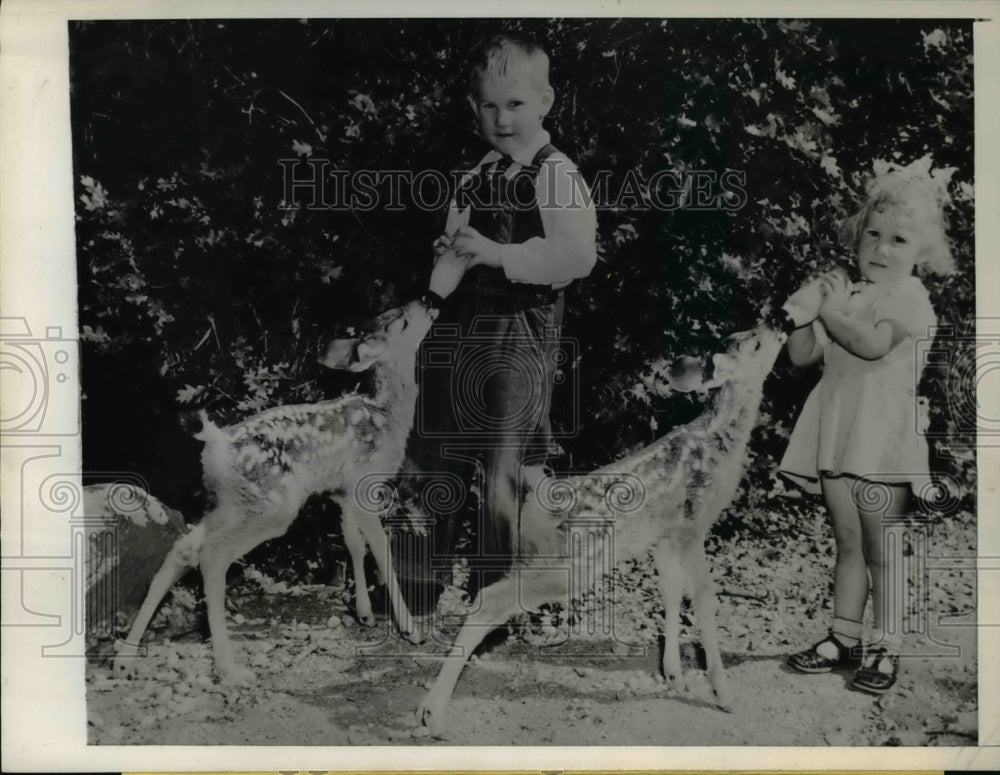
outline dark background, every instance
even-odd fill
[[[743,171],[748,201],[737,211],[656,210],[629,205],[599,212],[599,261],[591,276],[571,288],[564,331],[581,354],[555,398],[555,428],[569,434],[557,468],[583,470],[599,466],[649,441],[699,411],[693,398],[649,396],[638,377],[656,359],[716,350],[723,336],[751,325],[812,273],[854,260],[836,241],[836,223],[858,205],[874,159],[909,162],[931,153],[935,167],[954,167],[950,233],[959,270],[953,277],[926,279],[940,320],[971,336],[974,312],[972,23],[934,20],[664,20],[652,19],[432,20],[239,20],[70,22],[70,60],[82,368],[84,463],[88,472],[132,470],[146,477],[152,493],[195,520],[202,511],[197,444],[183,421],[190,409],[204,406],[220,425],[276,404],[319,400],[356,384],[314,365],[317,342],[423,290],[445,214],[417,209],[340,212],[282,209],[282,159],[329,158],[329,169],[463,170],[486,151],[466,102],[467,55],[478,41],[504,28],[537,35],[550,53],[556,104],[546,123],[557,147],[577,162],[587,180],[608,169],[613,192],[632,174]],[[770,381],[741,496],[716,530],[783,531],[807,506],[776,489],[773,472],[797,412],[819,371],[792,369],[783,357]],[[968,508],[975,491],[972,423],[956,412],[958,390],[973,390],[967,370],[931,369],[923,382],[935,435],[933,463]],[[970,341],[938,342],[955,359],[971,357]],[[314,531],[300,530],[286,539],[306,554]],[[570,384],[580,387],[579,415],[567,399]]]

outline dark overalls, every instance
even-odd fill
[[[478,266],[469,270],[444,307],[438,326],[449,324],[459,330],[453,369],[441,399],[449,401],[453,436],[442,444],[482,454],[484,478],[481,502],[486,523],[478,527],[482,554],[509,559],[517,541],[517,518],[520,504],[519,473],[522,463],[540,464],[554,449],[549,416],[564,303],[564,293],[542,285],[510,282],[501,268]],[[532,162],[507,181],[503,177],[507,158],[480,170],[455,194],[458,207],[470,206],[469,226],[498,243],[514,244],[545,236],[535,192],[540,164],[556,150],[548,144],[538,151]]]

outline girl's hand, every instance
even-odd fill
[[[819,312],[820,316],[830,312],[843,310],[846,306],[850,295],[851,283],[841,271],[834,271],[822,276],[820,283],[820,289],[823,299]]]
[[[500,268],[502,264],[499,243],[493,241],[480,234],[475,228],[465,225],[456,230],[451,246],[457,251],[459,255],[471,259],[469,267],[481,265]]]

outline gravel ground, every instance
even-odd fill
[[[434,678],[455,630],[455,618],[441,615],[461,608],[455,588],[448,589],[435,614],[423,620],[434,636],[421,648],[400,640],[384,616],[373,629],[360,628],[345,604],[346,591],[338,587],[286,585],[251,571],[231,587],[228,599],[235,646],[259,677],[251,687],[229,688],[216,683],[191,592],[176,593],[160,611],[134,679],[112,679],[108,660],[94,659],[87,669],[88,739],[92,745],[585,745],[974,746],[977,733],[977,670],[974,626],[942,628],[942,615],[966,622],[976,606],[973,570],[937,570],[932,556],[924,585],[911,579],[911,606],[925,627],[906,636],[902,678],[893,693],[877,698],[848,689],[849,674],[798,675],[783,667],[784,656],[821,638],[829,618],[829,589],[834,552],[821,516],[796,531],[755,538],[710,539],[713,572],[721,592],[718,618],[724,658],[736,701],[730,714],[715,708],[700,661],[695,613],[683,615],[682,642],[688,692],[672,695],[659,675],[661,617],[650,563],[628,563],[618,569],[613,633],[594,625],[600,612],[537,616],[497,630],[466,668],[452,701],[444,734],[433,738],[415,724],[413,712]],[[955,515],[932,526],[929,543],[935,556],[974,556],[975,522],[970,515]]]

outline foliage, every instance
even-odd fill
[[[314,400],[353,384],[321,373],[313,362],[318,338],[343,331],[426,286],[432,243],[443,225],[443,212],[420,208],[405,188],[399,208],[330,210],[286,199],[280,160],[328,160],[327,170],[464,170],[484,152],[466,102],[466,54],[478,40],[505,27],[529,31],[550,50],[557,103],[547,122],[556,145],[577,161],[587,181],[603,180],[608,203],[599,213],[599,263],[569,296],[565,330],[581,356],[555,397],[554,424],[577,433],[564,441],[563,469],[587,470],[622,455],[698,412],[691,398],[658,398],[640,378],[654,359],[715,350],[724,335],[748,327],[810,274],[852,260],[835,238],[837,222],[853,210],[875,159],[908,161],[931,154],[937,167],[954,167],[951,227],[959,273],[927,281],[941,321],[967,334],[974,312],[971,22],[675,19],[334,20],[79,22],[71,23],[72,108],[83,367],[85,463],[90,470],[138,470],[148,474],[154,493],[184,508],[196,489],[196,456],[174,418],[198,405],[227,422],[273,404]],[[727,523],[731,529],[773,530],[775,513],[799,509],[775,490],[773,472],[793,421],[818,373],[780,363],[769,385],[742,495]],[[939,435],[934,461],[970,498],[976,481],[970,434],[955,417],[953,386],[944,372],[932,372],[924,387]],[[725,172],[742,175],[720,206],[699,210],[690,187],[683,207],[649,207],[648,180],[664,169],[689,182],[696,170],[714,174],[716,195]],[[580,386],[579,404],[569,401],[571,384]]]

